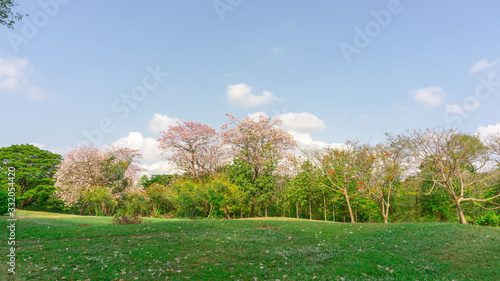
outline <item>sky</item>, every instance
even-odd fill
[[[263,115],[283,120],[283,128],[292,134],[302,147],[323,147],[351,140],[363,140],[374,144],[385,140],[385,133],[400,134],[408,130],[438,127],[456,128],[465,133],[485,135],[500,131],[500,56],[499,17],[500,1],[467,2],[463,1],[303,1],[293,0],[127,1],[95,1],[41,0],[20,2],[15,11],[27,15],[12,30],[0,25],[0,111],[3,117],[0,129],[0,147],[28,143],[61,154],[89,142],[98,147],[119,146],[140,149],[143,155],[142,166],[152,174],[167,173],[171,167],[157,148],[160,132],[179,121],[196,121],[218,128],[229,120],[226,114],[242,117]]]

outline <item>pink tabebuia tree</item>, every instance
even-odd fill
[[[80,205],[80,215],[88,204],[85,199],[85,195],[94,187],[110,188],[115,199],[118,199],[124,192],[133,187],[137,179],[137,173],[143,169],[132,163],[141,156],[137,150],[113,147],[108,151],[102,151],[89,144],[90,145],[75,148],[66,154],[55,176],[57,180],[55,184],[56,189],[55,194],[69,206],[73,206]]]
[[[229,114],[225,114],[230,118],[230,122],[222,126],[222,133],[223,143],[229,146],[231,154],[234,158],[242,160],[249,165],[252,173],[250,181],[255,185],[258,181],[260,177],[267,174],[276,167],[285,166],[294,156],[287,151],[296,147],[297,145],[292,135],[280,128],[281,121],[265,117],[253,118],[246,117],[241,119]],[[259,196],[259,187],[255,187],[255,191],[251,196],[252,198],[250,215],[254,217],[254,210],[257,196]]]
[[[218,173],[225,164],[227,164],[228,156],[227,152],[224,148],[219,133],[213,127],[197,122],[186,122],[182,123],[178,122],[176,126],[169,126],[168,130],[162,132],[163,136],[156,140],[160,143],[158,148],[166,155],[168,159],[175,163],[177,167],[185,172],[192,178],[198,179],[205,175],[213,177]],[[170,155],[168,152],[172,152]]]

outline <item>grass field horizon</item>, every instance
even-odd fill
[[[228,220],[190,219],[164,219],[144,218],[144,224],[112,226],[112,218],[69,215],[43,212],[16,210],[16,275],[7,275],[6,255],[8,247],[3,247],[0,279],[7,280],[255,280],[500,280],[500,229],[496,228],[452,223],[338,223],[278,217]],[[6,229],[8,217],[3,217],[1,228]],[[7,245],[6,232],[1,232]]]

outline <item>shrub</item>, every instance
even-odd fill
[[[148,203],[149,205],[148,199],[144,191],[135,191],[137,192],[133,192],[127,193],[126,198],[126,205],[125,212],[130,215],[139,215],[143,216],[148,214]]]
[[[490,211],[477,219],[475,223],[476,225],[489,226],[494,226],[498,227],[500,224],[500,215],[495,214],[495,212],[494,211]]]
[[[115,215],[113,219],[112,224],[117,225],[125,225],[136,224],[140,224],[143,222],[141,218],[136,214],[131,216],[124,215],[120,215],[122,216]]]
[[[5,190],[0,188],[0,215],[6,214],[8,211],[8,197],[9,199],[8,192]]]
[[[111,189],[108,187],[102,187],[94,186],[85,193],[85,199],[89,204],[90,209],[94,209],[94,214],[97,215],[111,216],[114,212],[115,209],[118,204],[116,200],[113,197]]]
[[[171,201],[175,207],[176,211],[175,213],[177,217],[187,217],[194,218],[204,214],[206,207],[203,196],[203,186],[200,184],[192,181],[186,180],[188,181],[177,182],[171,185],[172,190],[171,197]]]

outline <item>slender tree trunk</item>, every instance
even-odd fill
[[[335,222],[335,207],[333,203],[332,205],[332,210],[333,222]]]
[[[350,203],[349,196],[346,191],[342,192],[344,193],[345,197],[349,212],[351,220],[351,223],[355,223],[356,222],[354,216]]]
[[[296,202],[296,216],[298,220],[299,218],[299,204],[297,200]]]
[[[327,208],[326,199],[323,191],[324,206],[324,220],[327,221]]]
[[[254,218],[252,217],[254,217],[254,213],[255,207],[256,199],[257,198],[253,197],[251,205],[250,217]]]
[[[457,210],[458,214],[459,223],[464,224],[468,224],[464,214],[463,210],[461,206],[461,201],[456,201]]]
[[[242,211],[242,206],[240,206],[240,218],[243,218]]]
[[[311,200],[309,196],[309,210],[310,220],[312,220],[312,216],[311,205]]]
[[[267,219],[267,216],[268,210],[266,205],[265,210],[265,216]]]
[[[82,206],[80,210],[80,215],[83,215],[84,210],[87,204],[86,202],[83,202]]]

